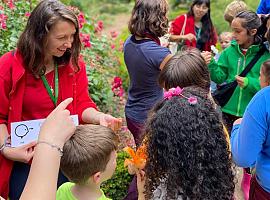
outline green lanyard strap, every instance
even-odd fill
[[[58,66],[56,63],[54,73],[55,80],[54,85],[54,95],[52,92],[48,82],[44,74],[43,76],[42,74],[41,78],[46,89],[48,94],[49,94],[49,95],[55,106],[57,105],[58,97],[58,90],[59,86],[58,79]]]

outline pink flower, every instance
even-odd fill
[[[178,96],[182,94],[183,89],[181,89],[178,85],[176,88],[172,88],[168,90],[170,91],[164,92],[164,99],[168,99],[168,100],[172,98],[174,96]]]
[[[164,99],[166,99],[170,100],[172,97],[172,95],[170,91],[166,91],[168,92],[164,92]]]
[[[116,31],[110,31],[111,36],[112,38],[116,38],[118,36],[118,32]]]
[[[80,12],[78,16],[79,26],[80,30],[86,22],[85,17],[83,12]]]
[[[90,48],[91,47],[90,36],[91,35],[87,34],[80,33],[80,37],[81,41],[83,44],[85,48]]]
[[[183,89],[181,89],[178,85],[176,88],[172,88],[172,90],[173,96],[177,96],[181,94],[182,94]]]
[[[12,11],[15,7],[13,3],[13,0],[9,0],[8,3],[9,8],[10,8]]]
[[[118,48],[119,51],[123,51],[124,42],[125,41],[121,40],[119,42],[119,50]]]
[[[119,77],[115,77],[113,83],[113,88],[117,88],[122,86],[122,79]]]
[[[25,15],[26,17],[30,17],[31,13],[30,12],[26,12]]]
[[[3,30],[7,28],[6,21],[8,17],[4,14],[0,14],[0,29],[4,29]]]
[[[115,44],[111,44],[111,49],[115,49]]]
[[[195,97],[190,97],[189,96],[188,101],[190,104],[190,105],[194,105],[197,104],[197,98]]]
[[[0,10],[3,10],[4,9],[3,6],[0,6]]]
[[[101,32],[102,31],[104,26],[103,21],[99,20],[97,23],[96,27],[95,28],[95,32]]]

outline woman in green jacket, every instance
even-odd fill
[[[238,118],[242,117],[247,105],[251,99],[260,88],[259,80],[260,68],[263,62],[270,58],[269,52],[265,51],[264,53],[248,73],[246,77],[240,77],[239,75],[255,56],[262,46],[261,36],[256,33],[261,24],[261,20],[253,11],[243,11],[236,16],[232,22],[231,26],[233,33],[233,37],[234,39],[229,47],[224,50],[221,54],[217,63],[213,58],[208,66],[211,74],[211,79],[218,84],[229,83],[235,80],[237,81],[238,85],[230,99],[222,109],[224,121],[230,133],[230,131],[234,121]]]

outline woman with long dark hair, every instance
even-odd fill
[[[215,45],[217,41],[217,35],[214,28],[210,15],[210,0],[194,0],[190,8],[188,13],[183,15],[178,16],[172,23],[170,33],[171,31],[170,41],[174,42],[178,42],[184,41],[185,45],[195,47],[203,51],[210,51],[211,45]]]

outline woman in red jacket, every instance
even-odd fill
[[[184,45],[195,47],[202,51],[211,51],[211,45],[215,45],[217,41],[217,35],[214,28],[210,15],[210,0],[194,0],[190,8],[188,13],[183,15],[178,16],[172,23],[170,33],[171,31],[170,41],[174,42],[178,42],[184,41]]]
[[[51,111],[61,102],[67,98],[72,97],[73,101],[67,108],[72,115],[77,114],[79,118],[79,123],[91,123],[114,127],[120,124],[121,120],[115,118],[110,115],[97,111],[95,103],[91,99],[88,93],[88,83],[85,64],[80,57],[81,42],[79,36],[79,25],[76,15],[64,5],[56,0],[45,0],[40,2],[31,14],[26,27],[19,39],[16,51],[7,53],[0,58],[0,148],[0,195],[11,200],[19,198],[24,187],[30,168],[29,161],[32,159],[35,145],[45,145],[56,146],[62,149],[62,146],[54,141],[33,142],[20,147],[12,148],[6,144],[9,137],[11,123],[21,121],[46,118]],[[58,183],[65,181],[63,176]]]

